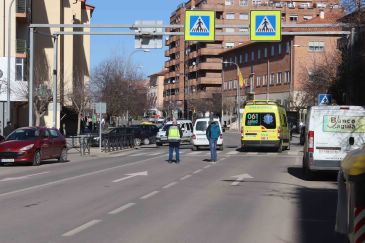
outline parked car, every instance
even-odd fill
[[[183,133],[183,135],[181,141],[181,142],[185,142],[190,143],[190,142],[192,135],[193,125],[191,120],[177,120],[177,123],[180,127]],[[168,142],[167,140],[166,133],[170,126],[172,126],[172,121],[169,121],[164,125],[162,129],[160,129],[156,137],[156,145],[158,146],[162,146],[163,144]]]
[[[151,143],[155,143],[156,139],[156,136],[159,130],[159,129],[156,125],[147,123],[142,123],[144,124],[133,125],[129,126],[132,130],[134,137],[134,145],[138,146],[142,144],[143,144],[147,145]]]
[[[63,135],[57,129],[53,128],[50,129],[41,127],[26,127],[22,128],[19,128],[10,133],[4,141],[0,143],[0,164],[7,164],[30,163],[35,166],[39,166],[42,160],[53,159],[57,159],[61,162],[67,161],[67,150],[66,141]]]
[[[193,129],[193,133],[191,141],[192,146],[193,144],[192,150],[196,151],[197,150],[201,147],[205,147],[209,146],[209,142],[206,136],[206,129],[208,128],[209,124],[209,118],[200,118],[195,121]],[[223,136],[222,132],[223,132],[220,122],[218,118],[214,118],[214,121],[218,122],[219,127],[221,132],[220,136],[218,139],[217,143],[217,147],[219,150],[223,150]]]

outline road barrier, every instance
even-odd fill
[[[338,179],[338,198],[336,224],[336,231],[340,233],[347,234],[349,239],[350,243],[365,243],[365,144],[362,149],[355,150],[348,153],[348,154],[341,163]]]
[[[109,134],[102,137],[102,151],[104,152],[108,152],[120,150],[127,148],[132,148],[135,146],[133,133],[121,133],[123,134],[111,135]]]

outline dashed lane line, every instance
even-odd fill
[[[196,174],[201,172],[202,170],[203,169],[199,169],[195,171],[194,170],[193,174]]]
[[[165,189],[167,189],[177,184],[177,182],[172,182],[168,184],[162,187]]]
[[[85,230],[101,222],[101,220],[93,220],[89,221],[89,222],[82,225],[74,229],[63,234],[62,236],[67,237],[69,237],[75,235],[80,232]]]
[[[145,152],[140,152],[135,154],[129,155],[132,157],[140,156],[148,154]]]
[[[129,203],[127,204],[126,204],[116,209],[109,212],[108,214],[114,215],[112,214],[117,214],[135,205],[135,203]]]
[[[211,165],[207,165],[203,168],[207,168],[211,167]]]
[[[235,155],[239,153],[238,151],[231,151],[225,154],[229,155]]]
[[[159,193],[159,191],[154,191],[152,192],[147,194],[141,197],[140,199],[147,199]]]
[[[179,179],[182,181],[182,180],[186,180],[187,178],[191,177],[191,175],[187,175]]]

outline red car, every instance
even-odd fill
[[[36,166],[40,165],[42,160],[51,159],[58,159],[58,161],[67,161],[67,150],[66,141],[63,135],[55,128],[33,127],[26,127],[22,128],[19,128],[13,131],[4,141],[0,143],[0,164],[30,163]]]

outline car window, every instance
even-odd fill
[[[276,128],[275,114],[273,113],[247,113],[246,116],[246,120],[245,125],[248,126],[263,126],[268,129],[272,129]]]
[[[189,123],[189,130],[192,131],[193,129],[193,127],[192,123]]]
[[[198,121],[196,124],[196,131],[206,131],[207,127],[207,122],[205,121]]]
[[[37,137],[39,137],[39,131],[34,129],[17,129],[8,136],[6,140],[8,141],[11,140],[31,140]]]
[[[56,130],[52,129],[50,131],[49,129],[52,138],[56,138],[60,136],[59,135]]]
[[[44,130],[44,135],[46,138],[50,137],[49,131],[48,130]]]

